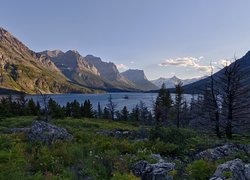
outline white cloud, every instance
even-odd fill
[[[228,60],[224,59],[222,59],[218,61],[218,64],[224,66],[230,65],[232,62]]]
[[[134,61],[130,61],[130,64],[134,64],[135,62]]]
[[[186,57],[171,59],[167,59],[163,62],[158,65],[162,67],[171,66],[176,66],[191,67],[199,71],[208,72],[210,72],[211,68],[212,67],[208,66],[201,65],[198,63],[200,59],[201,59],[205,58],[202,56],[198,58],[194,57]]]
[[[129,69],[126,65],[122,64],[116,64],[118,70],[121,71],[125,71]]]

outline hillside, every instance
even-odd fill
[[[51,144],[39,142],[31,142],[27,134],[35,117],[21,116],[22,117],[6,118],[0,122],[0,179],[88,179],[137,180],[142,179],[138,176],[151,177],[161,177],[161,179],[209,179],[216,170],[216,166],[220,164],[225,163],[236,158],[242,158],[245,163],[250,163],[249,154],[239,147],[250,147],[239,143],[250,144],[249,138],[239,137],[233,141],[228,141],[199,133],[189,129],[161,128],[156,129],[150,126],[144,127],[135,122],[113,121],[108,120],[84,118],[80,119],[67,118],[63,119],[51,119],[50,123],[56,125],[54,128],[60,127],[65,129],[71,134],[74,139],[72,142],[66,141],[58,141]],[[145,171],[146,167],[155,171]],[[233,167],[242,167],[242,161],[241,164]],[[212,159],[202,159],[202,155],[205,157]],[[229,172],[224,176],[230,176],[231,172]]]
[[[235,61],[239,62],[240,68],[241,73],[245,80],[244,79],[246,87],[250,88],[250,51],[249,51],[241,58]],[[207,78],[199,80],[199,81],[189,84],[185,86],[184,87],[185,93],[198,93],[202,91],[206,86],[209,82],[210,81],[210,77],[207,77]],[[214,78],[217,79],[219,79],[220,75],[221,77],[222,75],[225,70],[225,68],[222,69],[214,74]],[[228,66],[232,66],[234,62],[233,63]]]
[[[91,93],[93,92],[93,90],[70,83],[67,79],[55,65],[50,59],[43,55],[35,52],[31,50],[20,41],[3,28],[0,28],[0,61],[1,65],[0,70],[0,88],[11,89],[9,90],[20,91],[31,94],[40,92],[45,93],[68,93],[72,92]]]

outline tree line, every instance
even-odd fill
[[[51,118],[62,118],[66,117],[81,118],[96,118],[127,121],[134,121],[144,125],[171,126],[179,128],[193,128],[202,131],[215,133],[219,139],[224,135],[228,138],[233,138],[233,133],[248,129],[249,127],[250,108],[249,93],[245,81],[244,76],[241,72],[239,63],[236,61],[229,66],[225,66],[223,72],[220,76],[215,76],[212,71],[207,84],[200,94],[193,95],[190,102],[187,102],[184,96],[183,84],[181,82],[175,85],[175,95],[173,99],[170,93],[163,84],[157,95],[156,99],[152,104],[152,108],[148,108],[142,100],[130,111],[125,105],[120,111],[117,107],[118,104],[114,102],[111,95],[108,98],[108,102],[103,109],[98,102],[98,107],[95,111],[89,99],[81,103],[76,100],[69,102],[63,107],[47,95],[41,93],[42,105],[32,99],[26,99],[23,93],[14,98],[13,96],[3,97],[0,102],[0,118],[16,116],[32,115],[47,121]]]

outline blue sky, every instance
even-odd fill
[[[6,1],[0,0],[1,5],[0,16],[0,25],[17,37],[33,50],[38,52],[47,49],[51,50],[58,49],[65,51],[71,49],[79,51],[83,56],[90,54],[101,57],[105,61],[111,61],[117,64],[121,68],[131,68],[144,69],[146,74],[149,79],[155,79],[159,77],[170,77],[175,75],[182,78],[188,78],[200,76],[208,74],[210,61],[216,67],[221,67],[221,63],[226,59],[232,59],[234,56],[239,57],[243,56],[250,48],[250,0],[244,0],[129,0],[45,0],[41,1],[27,0],[18,1],[14,0],[10,0]]]

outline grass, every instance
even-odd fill
[[[163,139],[157,138],[156,140],[140,141],[135,141],[127,139],[118,139],[109,136],[97,134],[96,131],[120,129],[129,130],[138,130],[141,128],[137,123],[127,122],[116,122],[108,120],[94,119],[79,119],[67,118],[63,119],[54,119],[49,122],[61,127],[66,128],[74,137],[74,142],[58,142],[50,145],[39,143],[32,143],[28,141],[26,135],[22,133],[12,134],[0,134],[0,179],[83,179],[90,176],[94,179],[120,179],[128,180],[139,179],[131,173],[131,165],[138,160],[146,160],[152,163],[157,162],[149,156],[153,153],[159,153],[172,161],[176,158],[192,165],[183,165],[183,163],[177,164],[177,172],[173,173],[181,177],[179,170],[181,171],[187,167],[188,171],[195,171],[199,164],[192,164],[192,160],[190,154],[194,153],[199,149],[204,149],[214,144],[214,142],[220,142],[216,138],[212,138],[206,135],[202,135],[188,129],[183,129],[179,130],[163,128],[161,131]],[[24,127],[30,127],[31,123],[37,117],[28,117],[25,116],[21,117],[8,118],[0,120],[0,132],[9,128]],[[205,162],[199,162],[207,168],[209,173],[211,173],[210,168]],[[149,127],[144,127],[149,131],[154,130]],[[250,143],[250,142],[244,139],[243,142]],[[178,139],[179,136],[184,139]],[[238,142],[241,140],[238,136]],[[206,176],[205,170],[203,175]]]

